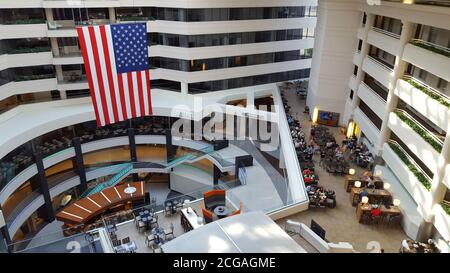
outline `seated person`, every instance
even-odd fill
[[[369,176],[367,179],[368,181],[367,188],[375,188],[375,184],[373,178],[373,176]]]
[[[373,208],[372,209],[370,212],[372,217],[377,217],[381,215],[381,209],[377,206]]]
[[[304,176],[305,175],[308,175],[312,173],[311,170],[307,169],[306,169],[302,172]]]

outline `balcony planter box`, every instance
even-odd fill
[[[386,163],[408,192],[419,206],[423,208],[418,211],[422,214],[426,213],[430,213],[428,208],[430,208],[431,204],[431,194],[424,185],[408,167],[396,153],[389,145],[387,142],[383,146],[383,152],[382,156]],[[429,182],[428,188],[431,186],[431,182]],[[423,216],[428,217],[429,215]]]
[[[395,94],[402,100],[411,106],[420,113],[426,117],[435,124],[444,130],[446,130],[450,119],[450,108],[444,104],[435,99],[434,99],[420,89],[415,87],[406,81],[401,79],[397,82],[397,86],[395,90]]]
[[[432,172],[436,172],[437,168],[437,164],[440,153],[432,146],[420,135],[415,131],[407,124],[398,117],[396,113],[392,112],[389,116],[388,126],[407,146],[411,150]]]
[[[411,63],[441,78],[450,79],[450,58],[421,47],[409,43],[405,47],[403,56],[403,60],[407,62]]]
[[[446,240],[450,240],[450,212],[446,212],[442,204],[437,204],[434,208],[434,225],[439,232],[443,237]]]

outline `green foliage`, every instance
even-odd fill
[[[426,44],[416,40],[417,41],[411,41],[410,43],[414,45],[428,50],[444,56],[449,57],[450,57],[450,52],[441,49],[428,44]]]
[[[444,201],[440,203],[444,211],[449,215],[450,215],[450,203]]]
[[[433,99],[437,101],[441,104],[449,108],[450,108],[450,102],[444,97],[431,91],[426,87],[418,83],[412,79],[406,79],[405,81],[407,82],[414,87],[426,94]]]
[[[409,159],[406,155],[405,153],[397,144],[389,143],[389,144],[391,148],[397,155],[402,161],[402,162],[406,164],[408,168],[416,177],[429,192],[431,188],[431,183],[427,177],[420,171],[416,168],[416,167]]]
[[[442,150],[442,144],[432,137],[432,135],[419,126],[416,122],[412,120],[402,112],[398,111],[394,113],[404,122],[417,133],[428,143],[437,151],[440,153]]]

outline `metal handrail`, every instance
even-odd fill
[[[367,58],[371,60],[389,72],[391,72],[394,70],[388,66],[375,58],[369,55],[367,55]]]
[[[394,110],[394,114],[395,112],[399,112],[406,116],[409,119],[419,126],[422,130],[426,131],[432,138],[440,144],[443,145],[443,141],[434,135],[430,130],[425,127],[418,121],[408,113],[404,110],[402,109],[398,109],[398,108]]]
[[[376,27],[373,26],[372,29],[373,31],[384,34],[385,35],[392,37],[396,39],[400,39],[400,35],[389,31],[387,30]]]
[[[450,49],[444,46],[439,45],[431,42],[420,39],[413,39],[409,42],[414,42],[426,45],[432,47],[433,47],[439,50],[445,51],[445,52],[450,54]]]
[[[403,148],[399,143],[391,139],[387,141],[390,143],[398,147],[404,154],[407,158],[417,169],[418,170],[423,174],[430,183],[432,182],[432,180],[428,175],[416,162]]]
[[[429,91],[447,100],[448,101],[450,101],[450,97],[449,97],[445,94],[440,92],[436,89],[435,88],[430,86],[414,77],[410,75],[405,75],[403,78],[403,79],[410,80],[414,81],[416,83],[423,86],[424,87]]]
[[[372,88],[363,81],[360,84],[364,86],[370,90],[373,91],[371,92],[375,94],[373,95],[375,95],[381,100],[384,102],[386,102],[386,100],[382,97]]]

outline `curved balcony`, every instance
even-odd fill
[[[434,44],[421,40],[416,40],[411,41],[410,43],[406,45],[404,50],[403,59],[404,60],[429,72],[435,75],[448,81],[450,81],[450,49]]]
[[[362,110],[358,107],[355,111],[354,116],[354,121],[357,123],[361,130],[370,141],[376,146],[379,140],[380,131],[372,121],[366,116]]]
[[[370,44],[375,46],[393,55],[397,56],[400,50],[400,40],[399,42],[400,35],[397,34],[386,30],[374,27],[371,27],[373,28],[369,31],[368,36],[367,42]]]
[[[405,102],[442,129],[447,130],[449,119],[450,121],[450,98],[415,78],[409,76],[399,79],[396,86],[395,93],[401,100]]]
[[[439,232],[443,237],[446,240],[450,240],[450,203],[448,202],[443,201],[443,202],[435,206],[434,211],[434,225]]]
[[[359,87],[358,90],[358,95],[372,110],[378,117],[382,119],[384,114],[384,111],[386,106],[386,102],[379,94],[366,84],[367,83],[362,82]]]
[[[398,109],[390,114],[389,119],[388,126],[429,169],[434,173],[437,169],[437,163],[443,145],[442,141],[405,111]]]
[[[389,87],[393,76],[393,69],[380,61],[376,59],[371,56],[367,56],[364,61],[363,64],[363,70],[382,84],[387,87]]]
[[[413,198],[420,208],[419,211],[425,218],[432,214],[430,210],[432,197],[430,192],[432,180],[408,154],[397,142],[390,140],[389,142],[384,144],[382,156],[386,163],[404,187]]]

